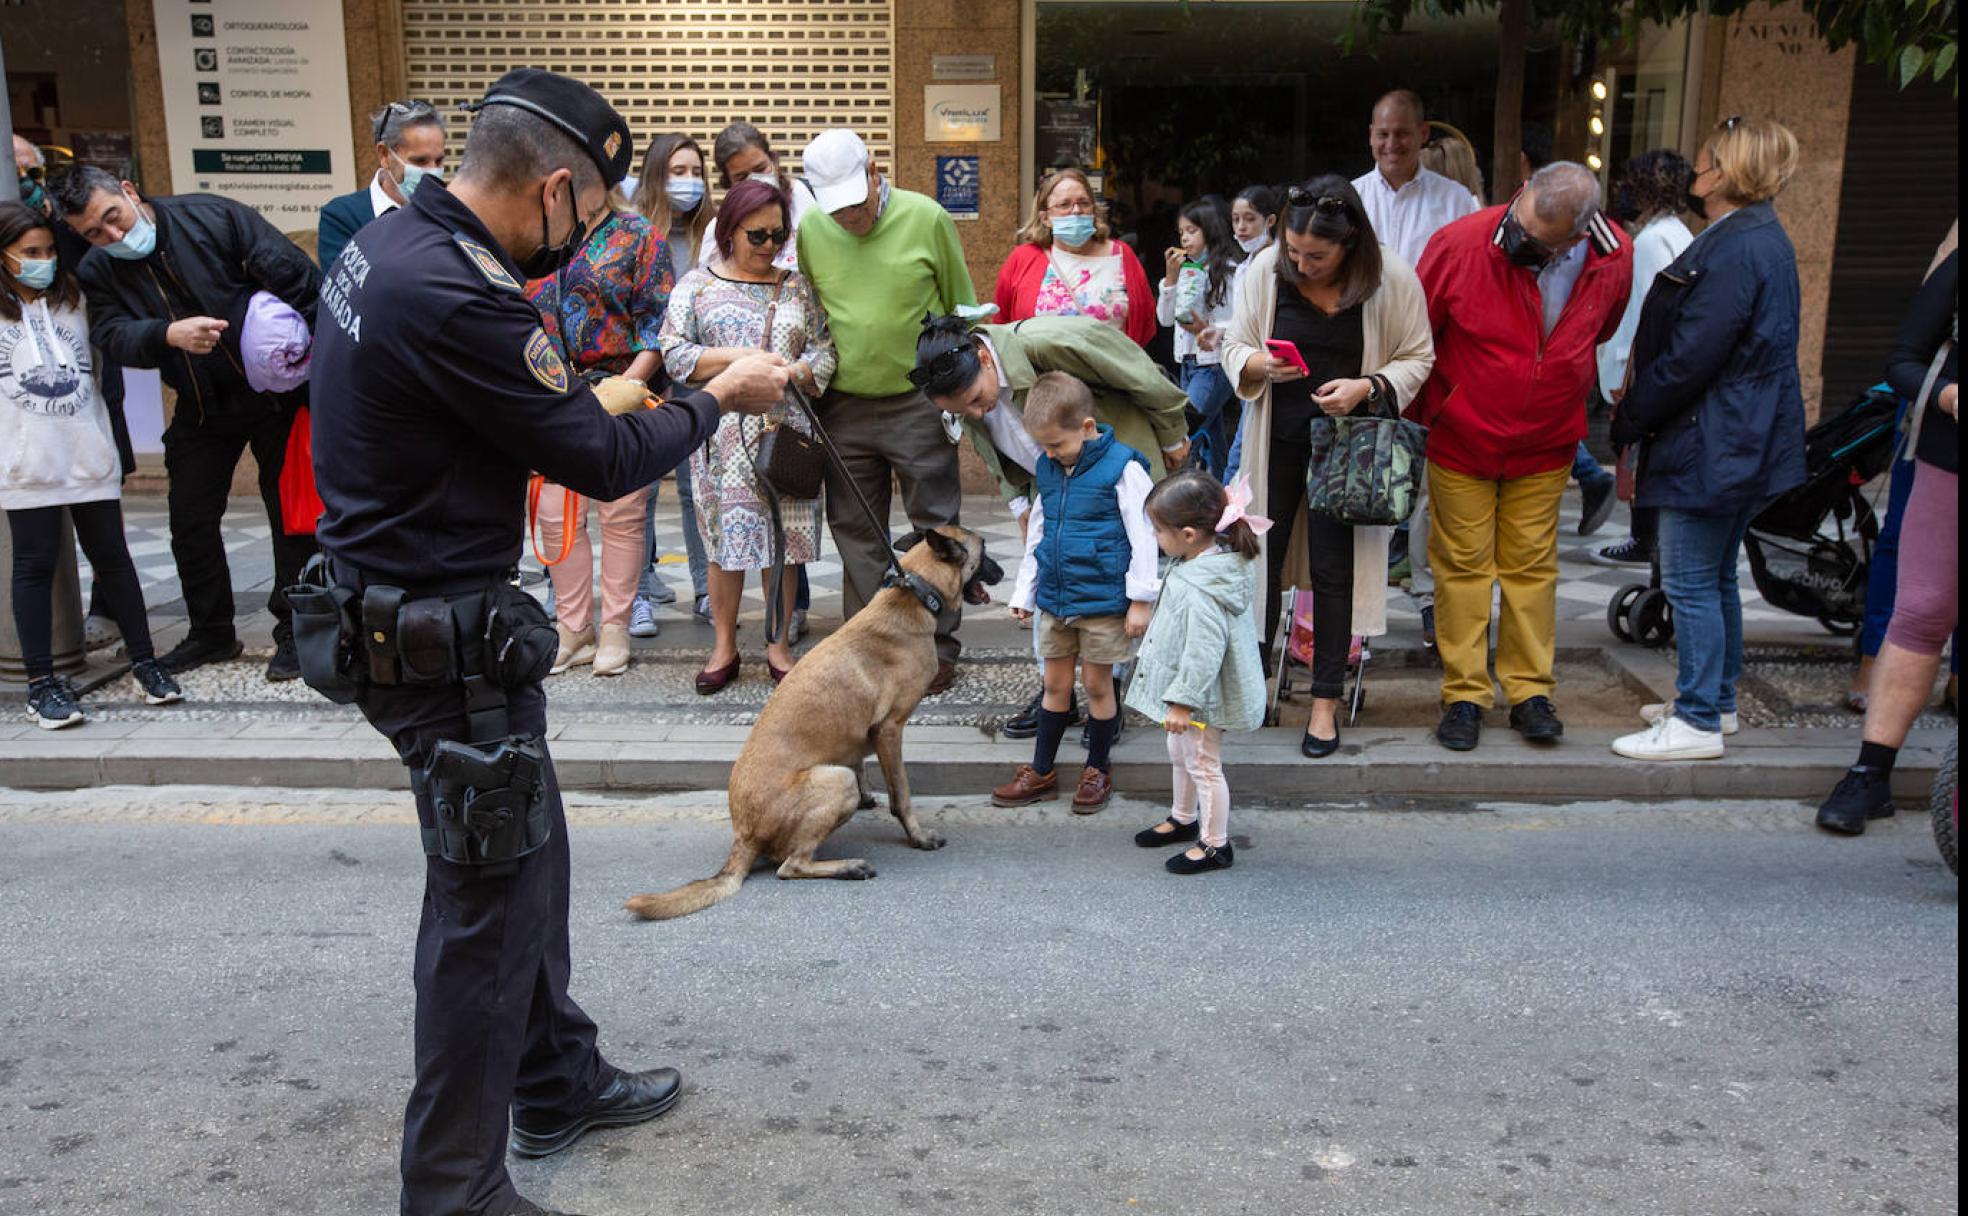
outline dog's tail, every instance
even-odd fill
[[[688,883],[667,893],[638,895],[626,901],[625,908],[644,920],[666,920],[687,915],[719,903],[735,894],[744,882],[760,853],[755,844],[735,838],[731,852],[722,869],[714,876]]]

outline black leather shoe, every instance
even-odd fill
[[[563,1151],[590,1129],[636,1125],[662,1114],[675,1105],[681,1090],[681,1074],[675,1068],[661,1067],[637,1073],[619,1072],[576,1118],[557,1125],[527,1126],[522,1117],[514,1117],[509,1143],[513,1155],[523,1158],[539,1158]]]
[[[1162,847],[1170,844],[1193,842],[1199,838],[1200,820],[1193,820],[1186,824],[1175,821],[1172,816],[1163,821],[1173,829],[1165,833],[1157,830],[1161,825],[1140,831],[1134,837],[1134,842],[1137,846],[1147,848]]]
[[[1301,739],[1301,754],[1307,758],[1312,759],[1324,758],[1336,753],[1340,746],[1340,730],[1335,726],[1334,735],[1329,739],[1322,739],[1315,736],[1308,729]]]
[[[243,645],[235,638],[221,641],[188,637],[157,659],[167,672],[178,674],[212,663],[228,661],[242,653]]]
[[[1616,504],[1616,478],[1612,474],[1602,473],[1601,475],[1581,484],[1582,511],[1577,530],[1579,536],[1589,536],[1600,530],[1610,518]]]
[[[517,1206],[508,1210],[505,1216],[577,1216],[577,1214],[544,1208],[522,1197]]]
[[[1855,836],[1863,834],[1869,820],[1890,817],[1895,814],[1890,791],[1890,774],[1873,767],[1853,766],[1841,780],[1819,808],[1816,820],[1818,828],[1837,834]]]
[[[1222,847],[1201,846],[1204,856],[1199,859],[1190,859],[1186,850],[1169,857],[1165,863],[1165,868],[1175,874],[1188,875],[1229,868],[1234,864],[1234,847],[1227,842]]]
[[[265,679],[270,682],[285,682],[299,678],[301,671],[294,642],[290,637],[278,641],[276,649],[265,671]]]
[[[1549,697],[1534,696],[1511,708],[1510,724],[1526,741],[1541,742],[1555,741],[1563,736],[1564,728]]]
[[[1455,702],[1448,707],[1437,729],[1436,736],[1442,746],[1454,751],[1468,751],[1476,749],[1480,738],[1483,711],[1473,702]]]
[[[1039,727],[1038,715],[1042,708],[1043,694],[1042,688],[1021,711],[1004,722],[999,729],[1000,737],[1022,740],[1036,737]],[[1068,712],[1076,724],[1082,719],[1076,695],[1069,704]]]

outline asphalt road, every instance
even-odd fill
[[[1120,804],[1092,820],[940,802],[924,818],[952,842],[936,855],[907,850],[885,812],[865,814],[836,837],[834,853],[873,860],[877,881],[782,883],[762,873],[727,904],[671,925],[630,922],[620,899],[712,872],[728,840],[717,803],[698,797],[574,807],[576,989],[619,1063],[683,1067],[686,1099],[654,1125],[596,1134],[551,1163],[515,1166],[520,1187],[544,1203],[595,1214],[1127,1213],[1922,1214],[1958,1211],[1958,889],[1912,814],[1848,843],[1816,836],[1797,804],[1241,811],[1234,871],[1179,880],[1128,841],[1160,808]],[[98,790],[85,795],[0,794],[0,1213],[367,1214],[394,1212],[396,1136],[409,1070],[409,967],[421,869],[402,804],[344,792]]]

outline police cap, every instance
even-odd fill
[[[488,105],[509,105],[528,111],[557,127],[584,149],[600,170],[605,183],[612,187],[623,179],[629,168],[633,152],[628,124],[599,93],[583,82],[539,68],[521,68],[510,71],[496,81],[481,100],[466,107],[474,112]]]

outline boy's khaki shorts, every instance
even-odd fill
[[[1125,633],[1125,617],[1121,615],[1087,616],[1059,618],[1041,611],[1037,615],[1039,657],[1046,659],[1077,656],[1084,662],[1106,665],[1125,663],[1133,657],[1133,640]]]

